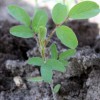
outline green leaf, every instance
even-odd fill
[[[100,12],[99,5],[94,2],[90,1],[85,1],[83,2],[82,2],[76,5],[71,9],[69,13],[69,17],[75,19],[87,19],[95,16]]]
[[[23,38],[31,38],[35,35],[34,34],[30,28],[26,26],[20,25],[19,26],[15,26],[10,29],[10,33],[15,36]]]
[[[40,28],[39,26],[39,34],[38,34],[40,39],[43,40],[47,39],[46,38],[46,35],[47,31],[46,27],[41,26]]]
[[[26,25],[29,26],[30,26],[30,22],[31,23],[29,15],[27,14],[25,10],[19,7],[14,5],[10,5],[9,7],[8,5],[8,10],[9,14],[11,14],[16,20],[21,22],[21,23]]]
[[[57,49],[56,44],[53,43],[50,48],[51,54],[51,58],[53,59],[57,59],[58,57],[58,53]]]
[[[40,26],[44,26],[45,27],[47,23],[48,19],[47,13],[43,10],[38,10],[35,15],[32,21],[32,28],[34,32],[38,33],[38,29]]]
[[[48,83],[50,83],[52,81],[52,77],[53,73],[50,67],[51,66],[48,66],[45,64],[41,66],[41,75],[44,81]]]
[[[59,3],[55,5],[52,11],[52,17],[53,21],[57,24],[61,24],[67,17],[68,14],[66,5],[64,5]]]
[[[52,77],[53,73],[52,70],[57,70],[58,71],[65,72],[66,70],[62,63],[57,60],[53,59],[49,59],[45,62],[47,63],[42,64],[41,69],[41,74],[44,81],[50,83],[52,81]]]
[[[52,81],[52,77],[53,73],[52,70],[57,70],[58,71],[65,72],[66,70],[62,63],[57,60],[53,59],[48,59],[41,67],[41,75],[44,81],[50,83]]]
[[[63,26],[59,26],[56,30],[56,34],[57,36],[61,41],[64,45],[72,49],[75,49],[78,45],[78,43],[77,38],[75,34],[72,30],[72,29],[66,26],[62,25]]]
[[[59,61],[64,65],[62,66],[66,66],[67,67],[69,63],[69,62],[64,59],[59,59]]]
[[[54,88],[54,90],[53,88],[54,93],[58,93],[60,89],[61,85],[59,84],[57,84]]]
[[[46,63],[46,66],[50,67],[52,70],[60,71],[61,72],[65,72],[66,70],[64,66],[59,60],[53,59],[48,59]]]
[[[75,49],[68,49],[68,50],[63,52],[59,55],[59,59],[68,59],[72,56],[75,55],[76,51]]]
[[[43,78],[39,76],[40,77],[36,77],[28,78],[28,81],[33,82],[39,82],[43,81]]]
[[[39,57],[31,57],[33,58],[29,58],[27,62],[29,64],[39,66],[43,65],[44,63],[43,59]]]

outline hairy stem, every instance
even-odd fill
[[[43,41],[41,41],[39,36],[38,34],[38,38],[35,33],[34,37],[37,42],[38,47],[41,55],[45,62],[46,59],[45,54],[45,43],[44,45]]]
[[[46,47],[47,45],[54,34],[56,30],[57,26],[56,26],[50,34],[50,35],[47,40],[46,43]]]
[[[45,43],[45,39],[42,40],[39,34],[38,35],[38,39],[39,43],[38,41],[39,45],[39,50],[43,59],[44,59],[45,62],[46,60],[46,48]]]

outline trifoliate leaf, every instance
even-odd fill
[[[25,26],[30,26],[31,23],[30,18],[26,11],[23,9],[19,7],[14,5],[10,5],[9,7],[8,5],[8,11],[16,20],[22,22],[20,23],[27,25]]]
[[[23,38],[31,38],[35,35],[34,34],[30,28],[26,26],[20,25],[19,26],[15,26],[10,29],[10,33],[15,36]]]
[[[69,13],[69,17],[75,19],[86,19],[96,16],[99,12],[100,14],[100,10],[99,5],[92,1],[83,1],[85,2],[81,2],[73,7],[70,11]]]
[[[60,89],[61,85],[59,84],[58,84],[54,87],[53,91],[54,93],[58,93]]]
[[[58,57],[58,53],[57,49],[56,44],[53,43],[50,48],[51,56],[52,59],[57,59]]]
[[[55,5],[52,11],[52,17],[53,21],[57,24],[61,24],[67,17],[67,13],[68,14],[66,5],[64,5],[59,3]]]
[[[62,25],[63,26],[59,26],[56,30],[56,34],[57,36],[61,41],[64,45],[72,49],[75,49],[78,45],[78,41],[76,36],[72,29],[66,26]]]
[[[32,24],[32,28],[34,32],[38,33],[38,29],[40,26],[44,26],[45,27],[47,23],[48,19],[47,13],[43,10],[37,10],[37,11],[34,17],[33,16]]]
[[[44,63],[43,59],[39,57],[31,57],[33,58],[29,58],[27,62],[29,64],[39,66],[43,65]]]

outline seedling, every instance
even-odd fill
[[[34,38],[36,39],[38,48],[40,52],[41,57],[33,57],[28,59],[26,63],[30,64],[34,66],[32,67],[39,66],[41,74],[41,76],[28,79],[34,82],[36,82],[43,81],[48,83],[51,84],[53,80],[52,78],[53,74],[53,70],[55,70],[61,72],[65,72],[68,65],[68,59],[76,53],[76,49],[78,45],[78,41],[76,36],[72,29],[71,28],[61,24],[65,23],[64,22],[68,21],[69,18],[74,19],[87,19],[95,16],[100,12],[99,5],[94,2],[90,1],[85,1],[76,5],[69,10],[71,11],[68,11],[67,6],[63,4],[59,3],[55,5],[52,11],[52,18],[56,26],[49,36],[47,38],[47,30],[46,25],[48,21],[48,17],[46,12],[45,11],[40,9],[38,10],[37,11],[32,19],[29,16],[24,9],[14,5],[10,5],[8,8],[9,13],[18,21],[21,22],[21,25],[15,26],[10,29],[10,33],[15,36],[23,38]],[[59,54],[55,43],[51,44],[49,51],[51,53],[47,54],[47,46],[51,38],[52,38],[54,34],[55,32],[58,38],[62,43],[63,44],[69,48],[69,49]],[[59,84],[53,88],[52,91],[54,91],[56,94],[59,90],[60,86]]]

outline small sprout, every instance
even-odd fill
[[[53,88],[54,93],[58,93],[60,89],[61,85],[59,84],[57,84],[54,88],[54,90]]]
[[[31,19],[24,9],[14,5],[10,5],[8,8],[9,13],[18,21],[21,22],[22,25],[12,27],[10,30],[10,33],[15,36],[23,38],[35,38],[37,42],[37,45],[41,55],[40,56],[42,57],[33,57],[28,59],[27,62],[29,64],[34,66],[39,66],[41,74],[41,78],[40,76],[38,77],[30,78],[27,80],[34,82],[38,82],[42,81],[46,82],[50,84],[53,83],[53,71],[65,72],[69,62],[68,63],[68,59],[76,53],[76,49],[78,45],[78,41],[76,36],[72,29],[64,25],[61,25],[65,22],[68,21],[69,18],[76,19],[85,19],[93,17],[99,14],[100,10],[99,5],[94,2],[90,1],[85,1],[78,4],[77,4],[69,10],[67,6],[63,4],[59,3],[55,5],[52,11],[52,18],[56,26],[52,32],[50,33],[48,37],[47,36],[47,32],[46,25],[48,21],[48,17],[46,12],[43,10],[37,10],[37,11],[33,17],[31,21]],[[50,40],[53,36],[55,32],[58,38],[61,42],[63,44],[67,47],[70,48],[64,52],[61,52],[59,55],[56,44],[51,44],[49,51],[48,53],[47,49],[47,45]],[[17,86],[19,86],[24,83],[20,77],[16,77],[15,76],[14,81]],[[58,84],[52,90],[53,94],[58,92],[61,86],[62,85]]]

